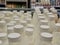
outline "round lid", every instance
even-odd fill
[[[38,16],[43,16],[43,14],[38,14]]]
[[[17,10],[12,11],[15,12],[17,12]]]
[[[48,22],[48,20],[40,20],[40,22]]]
[[[8,12],[4,11],[2,12],[5,14]]]
[[[14,18],[20,18],[16,15],[14,16],[12,17]]]
[[[0,21],[0,23],[6,24],[5,23],[7,22],[3,21]]]
[[[57,12],[57,10],[54,10],[54,12]]]
[[[47,25],[41,25],[40,28],[47,29],[49,29],[49,26]]]
[[[27,15],[27,13],[24,13],[24,15]]]
[[[12,12],[8,12],[12,15],[14,13]]]
[[[51,18],[54,18],[56,16],[52,15],[47,15]]]
[[[21,35],[18,33],[10,33],[8,36],[8,38],[19,38]]]
[[[39,16],[39,18],[45,18],[45,16]]]
[[[14,20],[21,20],[19,18],[15,18]]]
[[[27,23],[27,21],[19,21],[22,23]]]
[[[23,9],[22,11],[19,12],[24,13]]]
[[[51,8],[49,9],[51,10],[55,10],[55,8],[53,7]]]
[[[34,25],[30,24],[26,25],[29,27],[34,27]]]
[[[5,33],[0,33],[0,37],[4,37],[8,35]]]
[[[8,27],[7,30],[14,30],[14,27]]]
[[[27,11],[27,13],[31,14],[31,11]]]
[[[31,18],[26,18],[26,20],[31,20]]]
[[[15,24],[11,23],[8,23],[7,26],[13,26]]]
[[[57,23],[54,25],[59,26],[60,26],[60,23]]]
[[[11,23],[15,24],[16,22],[17,21],[12,21],[9,23]]]
[[[31,28],[26,28],[25,31],[29,32],[33,32],[33,29]]]
[[[47,13],[48,15],[52,15],[54,13]]]
[[[57,12],[57,10],[52,10],[52,12],[56,14]]]
[[[46,11],[47,10],[48,12],[48,9],[45,8],[44,10]]]
[[[41,36],[47,38],[52,38],[53,37],[52,34],[45,32],[41,33]]]
[[[0,13],[0,18],[4,18],[5,16],[5,15]]]
[[[23,28],[25,26],[21,25],[16,25],[15,28]]]
[[[45,7],[41,6],[40,9],[43,9]]]
[[[3,19],[10,19],[10,17],[6,17]]]
[[[31,14],[28,14],[29,17],[31,17]]]
[[[2,41],[0,39],[0,44],[2,44]]]

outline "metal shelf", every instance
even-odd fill
[[[20,10],[29,11],[34,11],[34,9],[28,8],[0,8],[0,11],[11,11],[15,10],[20,11]]]
[[[27,2],[27,0],[7,0],[5,1],[12,2]]]

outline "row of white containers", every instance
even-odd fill
[[[40,8],[36,8],[32,19],[31,14],[32,13],[28,11],[27,13],[24,13],[24,11],[16,12],[18,11],[9,12],[11,11],[0,11],[0,45],[59,45],[59,40],[60,36],[59,38],[60,31],[59,33],[60,29],[59,31],[60,27],[60,23],[58,23],[58,18],[56,9],[52,8],[50,9],[51,11],[50,13],[48,9],[43,9],[43,14],[40,13],[42,12],[38,9]]]
[[[14,12],[8,11],[0,11],[0,45],[30,45],[33,40],[32,41],[32,37],[34,29],[34,25],[32,24],[32,20],[33,21],[31,16],[31,12],[28,11],[27,13],[24,13],[24,11],[16,12],[18,11],[12,11]]]
[[[36,24],[34,24],[38,27],[37,28],[36,32],[38,36],[36,38],[35,44],[38,45],[36,44],[41,45],[60,45],[60,40],[59,42],[60,38],[60,35],[59,37],[60,31],[60,22],[57,15],[57,10],[54,8],[50,8],[49,10],[47,9],[43,9],[43,13],[41,15],[41,12],[38,7],[37,9],[36,7],[34,15],[36,16],[32,17],[35,19]],[[50,9],[51,12],[49,12]],[[38,38],[38,39],[37,40],[37,38]]]

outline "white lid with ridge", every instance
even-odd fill
[[[41,34],[42,37],[47,38],[52,38],[53,36],[51,33],[43,32]]]
[[[26,21],[22,21],[24,20],[20,21],[22,24],[26,24],[28,22]]]
[[[38,14],[38,16],[44,16],[44,14]]]
[[[41,25],[40,28],[45,29],[49,29],[49,26],[47,25]]]
[[[7,25],[8,27],[13,26],[15,25],[12,23],[8,23]]]
[[[6,37],[7,35],[7,33],[0,33],[0,38]]]
[[[9,35],[8,33],[8,38],[13,39],[19,38],[21,35],[18,33],[10,33]]]
[[[14,29],[14,27],[8,27],[7,30],[13,31]]]
[[[31,28],[26,28],[25,31],[27,35],[32,35],[34,30]]]
[[[37,18],[41,19],[45,19],[45,16],[40,16]]]
[[[25,26],[21,25],[17,25],[13,27],[17,28],[23,28]]]
[[[54,18],[55,20],[55,16],[53,15],[48,15],[49,20],[54,20],[55,22]]]
[[[34,28],[34,25],[32,24],[27,24],[27,27],[30,28]]]
[[[49,12],[51,13],[46,13],[49,15],[53,15],[53,13]]]
[[[40,20],[40,22],[43,22],[48,23],[48,20]]]
[[[33,19],[29,18],[26,18],[26,21],[31,21]]]
[[[6,22],[2,20],[1,22],[0,20],[0,24],[5,24]]]
[[[56,23],[55,25],[59,27],[60,27],[60,23]]]

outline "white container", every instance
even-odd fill
[[[4,17],[4,20],[7,22],[5,23],[9,23],[12,19],[9,17]]]
[[[16,14],[17,14],[17,10],[14,10],[13,13]]]
[[[21,20],[23,21],[20,21],[21,24],[25,26],[27,25],[27,21]]]
[[[38,16],[44,16],[44,14],[38,14]]]
[[[27,24],[27,28],[34,28],[34,25],[32,24]]]
[[[13,19],[18,19],[19,18],[16,14],[15,16],[14,14]]]
[[[48,15],[52,15],[54,14],[50,12],[48,13],[46,14]]]
[[[50,8],[51,11],[56,9],[53,7]]]
[[[51,28],[47,25],[41,25],[40,28],[41,30],[39,31],[44,32],[49,32],[49,28]]]
[[[59,32],[60,32],[60,23],[56,23],[55,26],[55,27],[56,30],[54,31]]]
[[[51,41],[53,36],[51,33],[43,32],[39,35],[41,35],[42,39],[47,41]]]
[[[50,28],[50,32],[53,33],[55,29],[55,16],[53,15],[49,15],[48,18]]]
[[[10,21],[10,23],[14,24],[15,25],[16,25],[16,21]]]
[[[4,14],[0,14],[0,20],[1,20],[6,16]]]
[[[21,36],[19,33],[10,33],[9,35],[8,33],[8,38],[10,42],[16,42],[20,40]]]
[[[6,27],[6,22],[4,21],[0,21],[0,30],[1,28],[0,32],[7,32]]]
[[[27,11],[27,13],[31,15],[31,11]]]
[[[33,19],[29,18],[24,19],[28,22],[26,23],[31,23],[31,20]]]
[[[3,28],[6,24],[6,22],[4,21],[0,21],[0,27],[2,27]]]
[[[18,25],[14,26],[14,31],[18,33],[22,34],[24,30],[24,26],[22,25]]]
[[[7,27],[13,27],[15,25],[13,23],[9,23],[8,22]]]
[[[5,41],[7,36],[7,33],[0,33],[0,40]]]
[[[55,21],[55,16],[53,15],[48,15],[48,19],[51,21]]]
[[[46,19],[50,16],[48,15],[52,15],[54,14],[50,12],[46,14]]]
[[[15,23],[18,24],[20,23],[20,20],[21,19],[17,18],[13,20],[17,22]]]
[[[38,19],[41,20],[45,20],[45,16],[39,16]]]
[[[40,25],[48,25],[48,20],[40,20]]]
[[[20,13],[24,13],[23,9],[21,12],[20,10]]]
[[[8,34],[11,33],[15,32],[14,31],[14,27],[7,27],[7,30]]]
[[[25,29],[25,33],[28,37],[29,36],[33,35],[33,31],[35,31],[31,28],[27,28]]]

